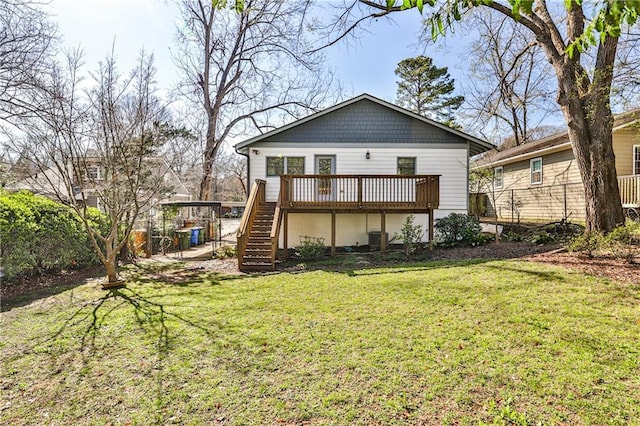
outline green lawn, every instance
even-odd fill
[[[0,313],[0,424],[257,424],[573,424],[640,424],[640,286],[613,282],[543,265],[516,261],[418,264],[397,267],[336,272],[318,271],[250,277],[235,277],[171,268],[142,271],[126,289],[107,294],[93,282]]]

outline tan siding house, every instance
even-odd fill
[[[491,216],[497,213],[498,218],[505,220],[536,220],[553,221],[565,219],[583,221],[585,215],[584,194],[580,172],[566,132],[543,139],[501,151],[488,153],[485,157],[473,164],[472,169],[492,168],[494,179],[490,188],[484,188],[481,192],[486,193],[486,211],[479,212]],[[640,110],[616,117],[613,132],[613,146],[616,159],[616,170],[619,180],[623,205],[627,207],[637,206],[640,202],[640,128],[638,124]]]

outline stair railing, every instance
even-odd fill
[[[253,226],[258,209],[265,201],[265,191],[266,181],[258,179],[256,180],[249,195],[248,199],[237,234],[237,248],[238,266],[241,270],[244,257],[246,253],[246,247],[250,232]]]
[[[279,236],[283,213],[281,207],[286,202],[288,191],[288,181],[281,175],[281,182],[279,194],[275,209],[272,223],[270,236],[271,248],[271,264],[272,270],[275,270],[275,261],[277,256],[278,250]]]

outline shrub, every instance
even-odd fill
[[[585,254],[589,257],[593,257],[596,251],[602,249],[605,241],[604,237],[601,233],[597,232],[591,232],[580,235],[571,241],[567,248],[569,252],[577,252]]]
[[[220,247],[218,247],[215,251],[215,257],[218,259],[234,258],[237,254],[236,250],[236,246],[228,245],[224,245]]]
[[[469,195],[469,213],[477,217],[483,216],[487,216],[487,195],[483,193],[475,193]]]
[[[415,251],[422,239],[423,233],[423,229],[421,225],[414,225],[414,221],[415,217],[412,215],[407,216],[403,225],[401,229],[401,236],[404,246],[404,253],[406,257],[410,257]]]
[[[531,237],[531,242],[535,244],[547,244],[551,243],[555,241],[555,236],[552,234],[546,231],[542,231],[535,234]]]
[[[27,192],[0,194],[0,234],[2,238],[1,254],[5,277],[10,280],[23,276],[59,271],[65,269],[100,263],[81,222],[77,215],[70,208]],[[93,224],[100,229],[105,225],[104,217],[96,211],[91,213]]]
[[[597,251],[605,251],[617,258],[623,258],[630,263],[634,263],[635,252],[634,247],[635,239],[640,233],[640,224],[633,221],[627,221],[624,225],[616,228],[604,237],[601,233],[585,233],[575,238],[567,247],[570,252],[579,252],[583,253],[589,257],[594,257]]]
[[[324,255],[325,249],[324,238],[320,237],[304,236],[300,236],[300,245],[295,248],[297,255],[303,260],[311,260],[316,259]]]
[[[624,225],[616,228],[606,236],[604,240],[607,247],[613,256],[617,258],[624,258],[627,262],[632,263],[634,262],[634,239],[636,235],[640,233],[640,223],[629,220]]]
[[[519,233],[514,231],[510,231],[501,235],[501,239],[504,241],[513,242],[522,242],[526,240],[526,237],[521,233]]]
[[[446,246],[469,245],[476,245],[481,244],[487,241],[481,233],[481,228],[478,219],[474,216],[464,214],[452,213],[446,217],[436,220],[435,227],[436,234],[435,239],[438,244]]]
[[[606,236],[606,241],[609,243],[620,243],[628,245],[632,245],[634,242],[634,237],[640,234],[640,223],[630,220],[628,220],[625,224],[616,228]]]

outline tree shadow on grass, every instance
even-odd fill
[[[187,287],[195,285],[219,285],[224,281],[230,281],[247,278],[247,276],[226,274],[214,271],[209,271],[197,268],[185,268],[182,264],[175,264],[155,265],[137,265],[135,269],[131,271],[128,279],[144,285],[152,285],[158,287],[163,287],[168,285],[182,287]]]
[[[153,296],[144,296],[138,292],[128,287],[109,289],[102,297],[85,303],[73,312],[47,341],[54,341],[68,330],[77,327],[83,327],[79,350],[84,353],[95,346],[96,337],[114,311],[127,305],[132,306],[136,322],[144,332],[148,331],[149,326],[157,328],[156,332],[158,339],[156,346],[159,352],[166,352],[169,346],[169,330],[166,324],[167,319],[172,319],[189,327],[197,329],[208,337],[215,337],[214,333],[208,328],[190,318],[167,309],[167,304],[153,300]],[[217,321],[213,323],[218,330],[222,328],[222,324]],[[114,301],[108,306],[104,306],[110,300]],[[172,296],[177,297],[181,294],[174,294]],[[207,323],[212,324],[210,318]]]
[[[155,403],[154,424],[166,424],[163,413],[159,408],[167,404],[165,376],[167,371],[167,358],[174,347],[175,342],[184,332],[185,327],[195,329],[197,333],[205,336],[212,342],[219,336],[224,327],[222,323],[209,317],[204,320],[200,316],[195,319],[177,311],[177,309],[129,287],[108,290],[102,297],[87,302],[74,311],[55,332],[39,345],[47,344],[54,348],[57,339],[65,339],[66,335],[77,336],[78,345],[76,350],[81,356],[83,370],[90,371],[96,359],[102,351],[109,351],[114,339],[103,333],[100,341],[101,333],[111,325],[118,324],[123,319],[115,317],[114,312],[132,308],[133,320],[142,334],[138,338],[149,339],[149,348],[139,357],[148,358],[153,365],[148,377],[152,379],[155,385],[154,393]],[[121,351],[127,337],[124,331],[114,338],[123,341],[115,348]],[[124,322],[131,321],[125,317]],[[71,347],[68,352],[74,351]]]
[[[520,273],[533,276],[537,279],[542,281],[553,282],[562,282],[566,281],[565,277],[561,273],[557,271],[553,271],[534,269],[527,269],[519,267],[514,266],[510,264],[504,265],[487,265],[486,267],[489,269],[493,269],[499,271],[508,271]]]
[[[334,257],[305,263],[294,258],[279,264],[277,273],[300,273],[319,270],[338,273],[343,273],[350,276],[387,274],[393,272],[401,272],[405,270],[428,270],[436,268],[446,268],[473,265],[503,260],[512,260],[556,250],[560,247],[556,244],[542,246],[529,243],[502,242],[473,247],[440,247],[419,252],[415,254],[413,258],[407,259],[402,251],[392,250],[381,256],[380,252],[339,254]]]
[[[473,259],[475,260],[455,261],[440,261],[427,263],[423,262],[415,264],[401,264],[395,265],[373,266],[356,269],[349,269],[334,271],[345,274],[351,277],[396,274],[408,272],[432,271],[438,269],[442,269],[462,267],[482,264],[491,261],[490,259]]]
[[[224,281],[249,278],[251,276],[231,275],[215,272],[208,272],[203,269],[194,268],[188,269],[179,262],[159,264],[143,264],[129,265],[121,269],[130,280],[143,284],[158,287],[169,285],[186,287],[198,284],[218,285]],[[22,285],[16,284],[16,288],[7,295],[0,298],[0,312],[7,312],[15,308],[22,307],[37,301],[89,283],[94,280],[105,276],[104,267],[97,266],[71,273],[54,276],[41,277],[41,281],[34,280]],[[8,284],[4,284],[6,290]]]
[[[417,260],[412,264],[410,261],[399,263],[368,264],[362,265],[332,265],[312,264],[303,269],[293,270],[286,270],[280,271],[295,274],[321,270],[326,272],[346,275],[350,277],[396,274],[419,271],[432,271],[438,269],[456,268],[482,264],[495,261],[497,259],[473,259],[469,260],[458,260],[440,261]]]

